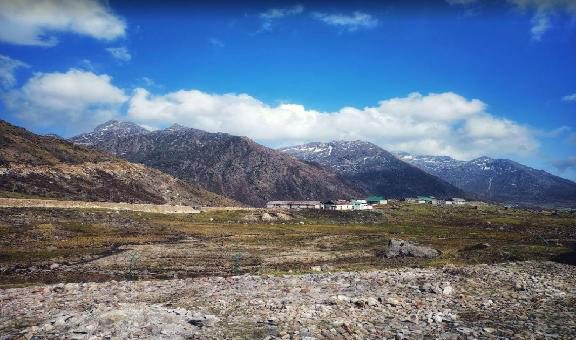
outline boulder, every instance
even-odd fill
[[[388,246],[388,250],[384,254],[385,258],[404,257],[434,258],[438,256],[442,253],[437,250],[430,247],[422,246],[406,241],[402,240],[390,239]]]
[[[274,217],[270,214],[266,212],[264,212],[261,216],[262,221],[274,221],[277,219]]]

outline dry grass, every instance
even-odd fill
[[[350,213],[306,211],[292,213],[293,220],[270,222],[247,222],[246,215],[255,213],[248,211],[214,211],[191,215],[168,215],[126,212],[111,213],[107,211],[11,208],[0,209],[0,265],[9,268],[1,283],[12,284],[22,281],[45,281],[43,275],[31,275],[25,270],[13,269],[34,266],[45,269],[53,262],[72,265],[76,273],[86,271],[101,273],[103,279],[121,276],[126,266],[128,253],[140,253],[137,267],[138,277],[157,278],[208,275],[229,275],[239,271],[243,273],[297,273],[310,271],[312,266],[323,266],[331,270],[366,270],[400,266],[439,266],[447,264],[487,263],[533,259],[553,259],[572,250],[576,233],[575,216],[565,213],[555,215],[485,206],[478,209],[468,207],[436,207],[420,205],[400,205],[377,212]],[[382,260],[374,255],[384,249],[391,238],[405,239],[432,246],[442,251],[442,256],[432,260],[408,259]],[[490,243],[490,248],[472,250],[468,248],[481,243]]]

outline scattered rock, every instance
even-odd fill
[[[410,242],[402,240],[391,239],[388,244],[388,248],[384,255],[386,258],[401,257],[413,257],[428,258],[432,258],[436,257],[440,255],[440,251],[429,247],[424,246],[420,246]]]
[[[576,297],[576,267],[550,262],[519,262],[504,264],[441,268],[402,268],[383,271],[320,273],[278,276],[263,276],[205,277],[193,279],[67,284],[52,285],[0,290],[0,296],[3,303],[2,336],[6,338],[141,338],[174,339],[239,338],[328,338],[411,339],[434,338],[440,339],[507,338],[555,337],[565,339],[576,339],[573,301]],[[27,320],[23,328],[21,320]]]
[[[518,280],[514,283],[514,286],[515,290],[519,291],[523,291],[526,290],[527,287],[525,282]]]
[[[388,297],[390,298],[386,298],[385,303],[389,305],[396,306],[401,304],[399,303],[401,303],[399,299],[392,297]]]

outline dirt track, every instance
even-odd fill
[[[83,209],[99,209],[120,210],[139,211],[144,212],[172,214],[173,213],[198,213],[201,211],[191,206],[165,205],[143,204],[118,203],[104,202],[65,201],[55,200],[30,199],[0,198],[0,207],[31,207],[46,208]]]

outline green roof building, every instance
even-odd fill
[[[387,202],[387,201],[384,197],[380,196],[371,196],[366,199],[366,200],[368,204],[386,204]]]

